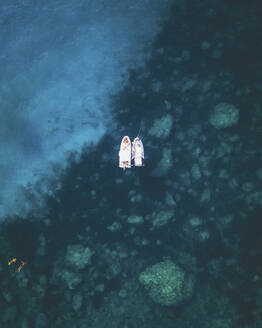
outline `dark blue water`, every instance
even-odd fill
[[[176,1],[171,9],[167,20],[147,51],[147,59],[144,66],[129,71],[128,83],[110,98],[113,119],[105,134],[96,145],[87,145],[80,151],[72,152],[68,159],[68,164],[62,173],[58,169],[57,182],[53,184],[53,191],[43,196],[43,206],[29,212],[25,218],[11,216],[1,224],[1,317],[1,327],[114,327],[118,328],[153,327],[215,327],[262,327],[261,299],[262,283],[261,251],[262,169],[261,165],[262,89],[261,5],[257,2],[237,1],[186,1]],[[145,149],[145,167],[124,170],[118,169],[118,154],[120,141],[125,134],[135,138],[139,130]],[[37,145],[39,139],[27,140],[30,131],[25,130],[23,136],[24,144]],[[26,199],[34,205],[34,193],[27,191]],[[22,260],[27,262],[20,272],[16,272]],[[15,256],[18,260],[8,267],[7,262]]]

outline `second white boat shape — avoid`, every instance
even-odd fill
[[[138,137],[137,137],[133,140],[132,145],[132,159],[134,162],[134,166],[139,167],[143,166],[144,158],[144,149],[143,144],[140,138]]]

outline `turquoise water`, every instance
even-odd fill
[[[23,190],[26,208],[21,216],[17,207],[16,216],[10,211],[1,225],[1,327],[205,327],[261,327],[261,210],[262,200],[261,129],[262,112],[261,95],[261,7],[256,3],[216,1],[176,1],[167,12],[167,2],[158,14],[153,13],[158,8],[155,3],[150,14],[155,33],[149,34],[149,27],[138,34],[122,34],[134,38],[130,45],[136,46],[133,56],[143,63],[136,66],[123,56],[124,71],[129,73],[121,80],[111,72],[121,62],[121,58],[110,57],[115,64],[107,66],[106,77],[118,83],[111,94],[102,93],[110,110],[110,117],[103,122],[103,133],[91,144],[87,142],[71,148],[53,165],[52,174],[48,174],[48,165],[35,183]],[[139,130],[145,149],[145,167],[122,170],[118,169],[118,153],[121,139],[126,134],[135,139]],[[38,139],[31,136],[35,125],[24,130],[20,139],[12,135],[14,148],[5,143],[11,154],[16,149],[24,153],[15,141],[23,140],[25,149],[38,146]],[[125,10],[114,0],[111,7],[97,7],[90,1],[91,10],[108,11],[108,21]],[[136,26],[150,4],[146,0],[130,19]],[[77,18],[84,21],[83,6],[75,7],[74,29],[79,28]],[[79,133],[79,138],[85,138],[93,127],[90,121]],[[5,125],[23,126],[19,115],[14,122],[9,115]],[[68,123],[65,141],[78,137]],[[65,50],[64,63],[68,60],[80,70],[82,62],[68,57]],[[41,150],[27,160],[41,157],[41,162],[50,160]],[[83,75],[72,77],[72,88],[82,82]],[[125,46],[127,42],[120,38],[116,40],[115,50]],[[64,24],[64,37],[69,38],[72,31]],[[10,167],[5,180],[7,184],[15,169]],[[105,33],[99,32],[98,44],[103,45]],[[125,19],[122,19],[118,29],[126,30]],[[94,86],[95,90],[104,81],[103,75]],[[69,109],[69,119],[74,121],[75,117]],[[6,263],[13,258],[18,260],[10,265]],[[27,262],[18,273],[21,261]],[[6,134],[2,133],[1,142],[5,142]],[[61,89],[62,95],[67,96],[66,89]],[[63,165],[59,162],[62,157],[67,162]],[[78,118],[83,115],[79,105]],[[35,118],[43,112],[35,111]],[[54,149],[50,135],[50,149]],[[140,52],[141,43],[146,47]],[[54,142],[63,141],[54,137]],[[20,59],[26,61],[26,54]]]

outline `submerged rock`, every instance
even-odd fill
[[[61,271],[57,273],[57,278],[62,280],[66,283],[68,288],[71,290],[73,289],[82,282],[82,276],[78,273],[67,270],[61,270]]]
[[[152,213],[152,222],[153,228],[158,228],[163,226],[167,224],[169,221],[170,220],[174,218],[174,211],[172,210],[163,210],[161,211]]]
[[[145,287],[148,292],[150,296],[156,303],[167,306],[174,306],[178,305],[191,298],[194,290],[195,279],[192,274],[188,274],[181,268],[172,262],[170,261],[164,261],[156,264],[148,268],[140,274],[139,279],[140,283]]]
[[[133,216],[128,217],[128,223],[138,225],[138,224],[142,224],[144,221],[143,217],[141,216],[135,215],[131,215]]]
[[[79,293],[78,293],[74,295],[72,299],[72,306],[75,312],[76,310],[76,312],[81,308],[83,301],[83,296]]]
[[[172,153],[171,149],[165,148],[164,148],[162,152],[162,157],[155,169],[152,171],[151,175],[154,177],[162,177],[168,174],[169,170],[172,168],[173,164]]]
[[[164,116],[160,119],[155,120],[152,127],[149,130],[149,135],[158,138],[163,138],[163,139],[168,137],[172,128],[173,122],[173,118],[170,114],[166,114],[168,115]]]
[[[232,126],[238,123],[239,117],[239,111],[234,105],[225,103],[221,103],[217,105],[211,113],[209,119],[210,124],[213,126],[218,129],[225,128]]]
[[[66,263],[67,265],[76,269],[82,270],[83,269],[90,263],[92,254],[91,250],[87,247],[83,247],[82,245],[78,244],[74,245],[69,245],[67,248],[66,258]]]

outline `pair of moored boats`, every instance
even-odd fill
[[[128,136],[124,136],[121,143],[119,154],[119,167],[124,169],[129,168],[133,165],[137,167],[139,167],[143,166],[144,158],[144,149],[143,144],[140,138],[138,137],[135,138],[131,144],[131,142],[129,137]]]

